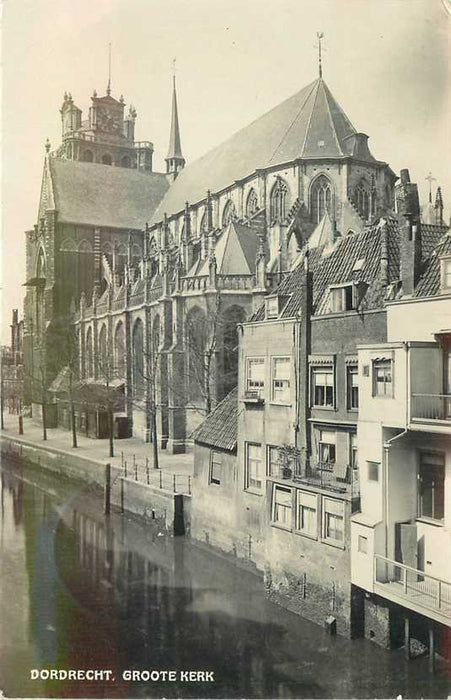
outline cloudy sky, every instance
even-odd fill
[[[443,189],[447,216],[450,211],[451,194],[450,155],[450,0],[76,0],[6,0],[3,5],[3,199],[2,244],[3,342],[8,340],[10,308],[21,307],[25,277],[25,232],[36,222],[45,140],[48,136],[54,148],[60,144],[60,109],[64,91],[70,91],[77,105],[86,112],[94,88],[103,95],[108,78],[108,42],[112,43],[112,94],[134,104],[138,112],[136,138],[155,142],[155,169],[162,169],[168,143],[172,58],[176,57],[183,153],[189,162],[314,79],[317,74],[316,31],[325,32],[324,78],[356,128],[369,134],[371,150],[377,159],[388,161],[396,172],[409,166],[412,179],[418,181],[422,198],[428,197],[426,177],[430,170]]]

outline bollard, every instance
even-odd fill
[[[150,482],[149,465],[149,461],[147,456],[146,458],[146,479],[148,486]]]
[[[19,415],[18,419],[19,431],[19,435],[23,435],[24,434],[23,425],[23,416],[21,415]]]
[[[162,473],[160,469],[160,489],[162,489]]]
[[[124,461],[124,477],[127,478],[127,463],[128,462]]]
[[[110,515],[111,497],[111,464],[107,463],[105,466],[105,480],[104,503],[104,511],[105,515]]]

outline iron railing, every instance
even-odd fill
[[[387,586],[397,596],[411,601],[419,606],[440,612],[451,619],[451,582],[430,575],[422,571],[376,554],[374,558],[374,583]]]
[[[328,462],[306,459],[297,459],[292,461],[287,465],[281,465],[281,473],[284,478],[291,478],[296,482],[324,489],[338,493],[345,493],[351,495],[352,498],[358,498],[360,494],[360,489],[358,469],[346,464],[340,465],[332,462]]]
[[[143,462],[138,461],[134,454],[131,459],[126,460],[121,452],[121,462],[122,472],[121,476],[126,479],[140,483],[149,485],[159,489],[171,492],[175,494],[180,494],[191,495],[191,490],[192,486],[191,479],[191,474],[183,473],[174,473],[158,469],[152,467],[148,458]]]
[[[411,416],[412,420],[451,421],[451,394],[415,394],[411,395]]]

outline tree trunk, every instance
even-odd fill
[[[158,453],[157,430],[157,418],[155,409],[152,413],[152,431],[153,453],[153,465],[154,469],[159,469],[159,457]]]
[[[47,435],[46,416],[46,410],[45,403],[43,400],[42,407],[42,418],[43,436],[43,440],[47,440]]]
[[[109,455],[110,457],[114,457],[114,426],[113,413],[111,409],[111,408],[108,409],[109,431]]]

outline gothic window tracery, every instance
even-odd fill
[[[248,195],[246,205],[246,217],[249,218],[253,216],[257,212],[259,207],[258,204],[258,198],[255,189],[251,188]]]
[[[116,327],[114,337],[114,364],[115,374],[117,378],[124,378],[125,376],[126,361],[125,354],[125,333],[123,324],[120,320]]]
[[[94,366],[93,343],[92,329],[93,328],[89,327],[87,332],[86,339],[86,361],[85,365],[86,369],[86,377],[91,379],[94,375]]]
[[[270,217],[271,223],[285,220],[288,213],[289,205],[289,190],[288,185],[280,178],[278,178],[271,191],[270,198]]]
[[[60,249],[61,252],[76,252],[77,248],[75,241],[72,238],[68,237],[61,242]]]
[[[224,207],[222,218],[222,225],[227,226],[233,218],[235,218],[236,213],[235,206],[232,200],[228,200]]]
[[[207,215],[205,211],[204,214],[202,216],[200,226],[200,233],[208,233],[208,226]]]
[[[370,198],[367,184],[362,180],[357,186],[355,190],[355,201],[358,211],[361,216],[365,221],[369,218],[370,212]]]
[[[145,382],[144,371],[144,341],[143,324],[140,318],[138,318],[135,323],[133,328],[132,341],[133,362],[132,369],[132,373],[134,396],[138,398],[142,397],[144,393]]]
[[[320,175],[312,185],[310,198],[311,212],[312,218],[314,223],[319,223],[327,212],[333,219],[332,205],[333,207],[333,189],[330,180],[324,175]]]

